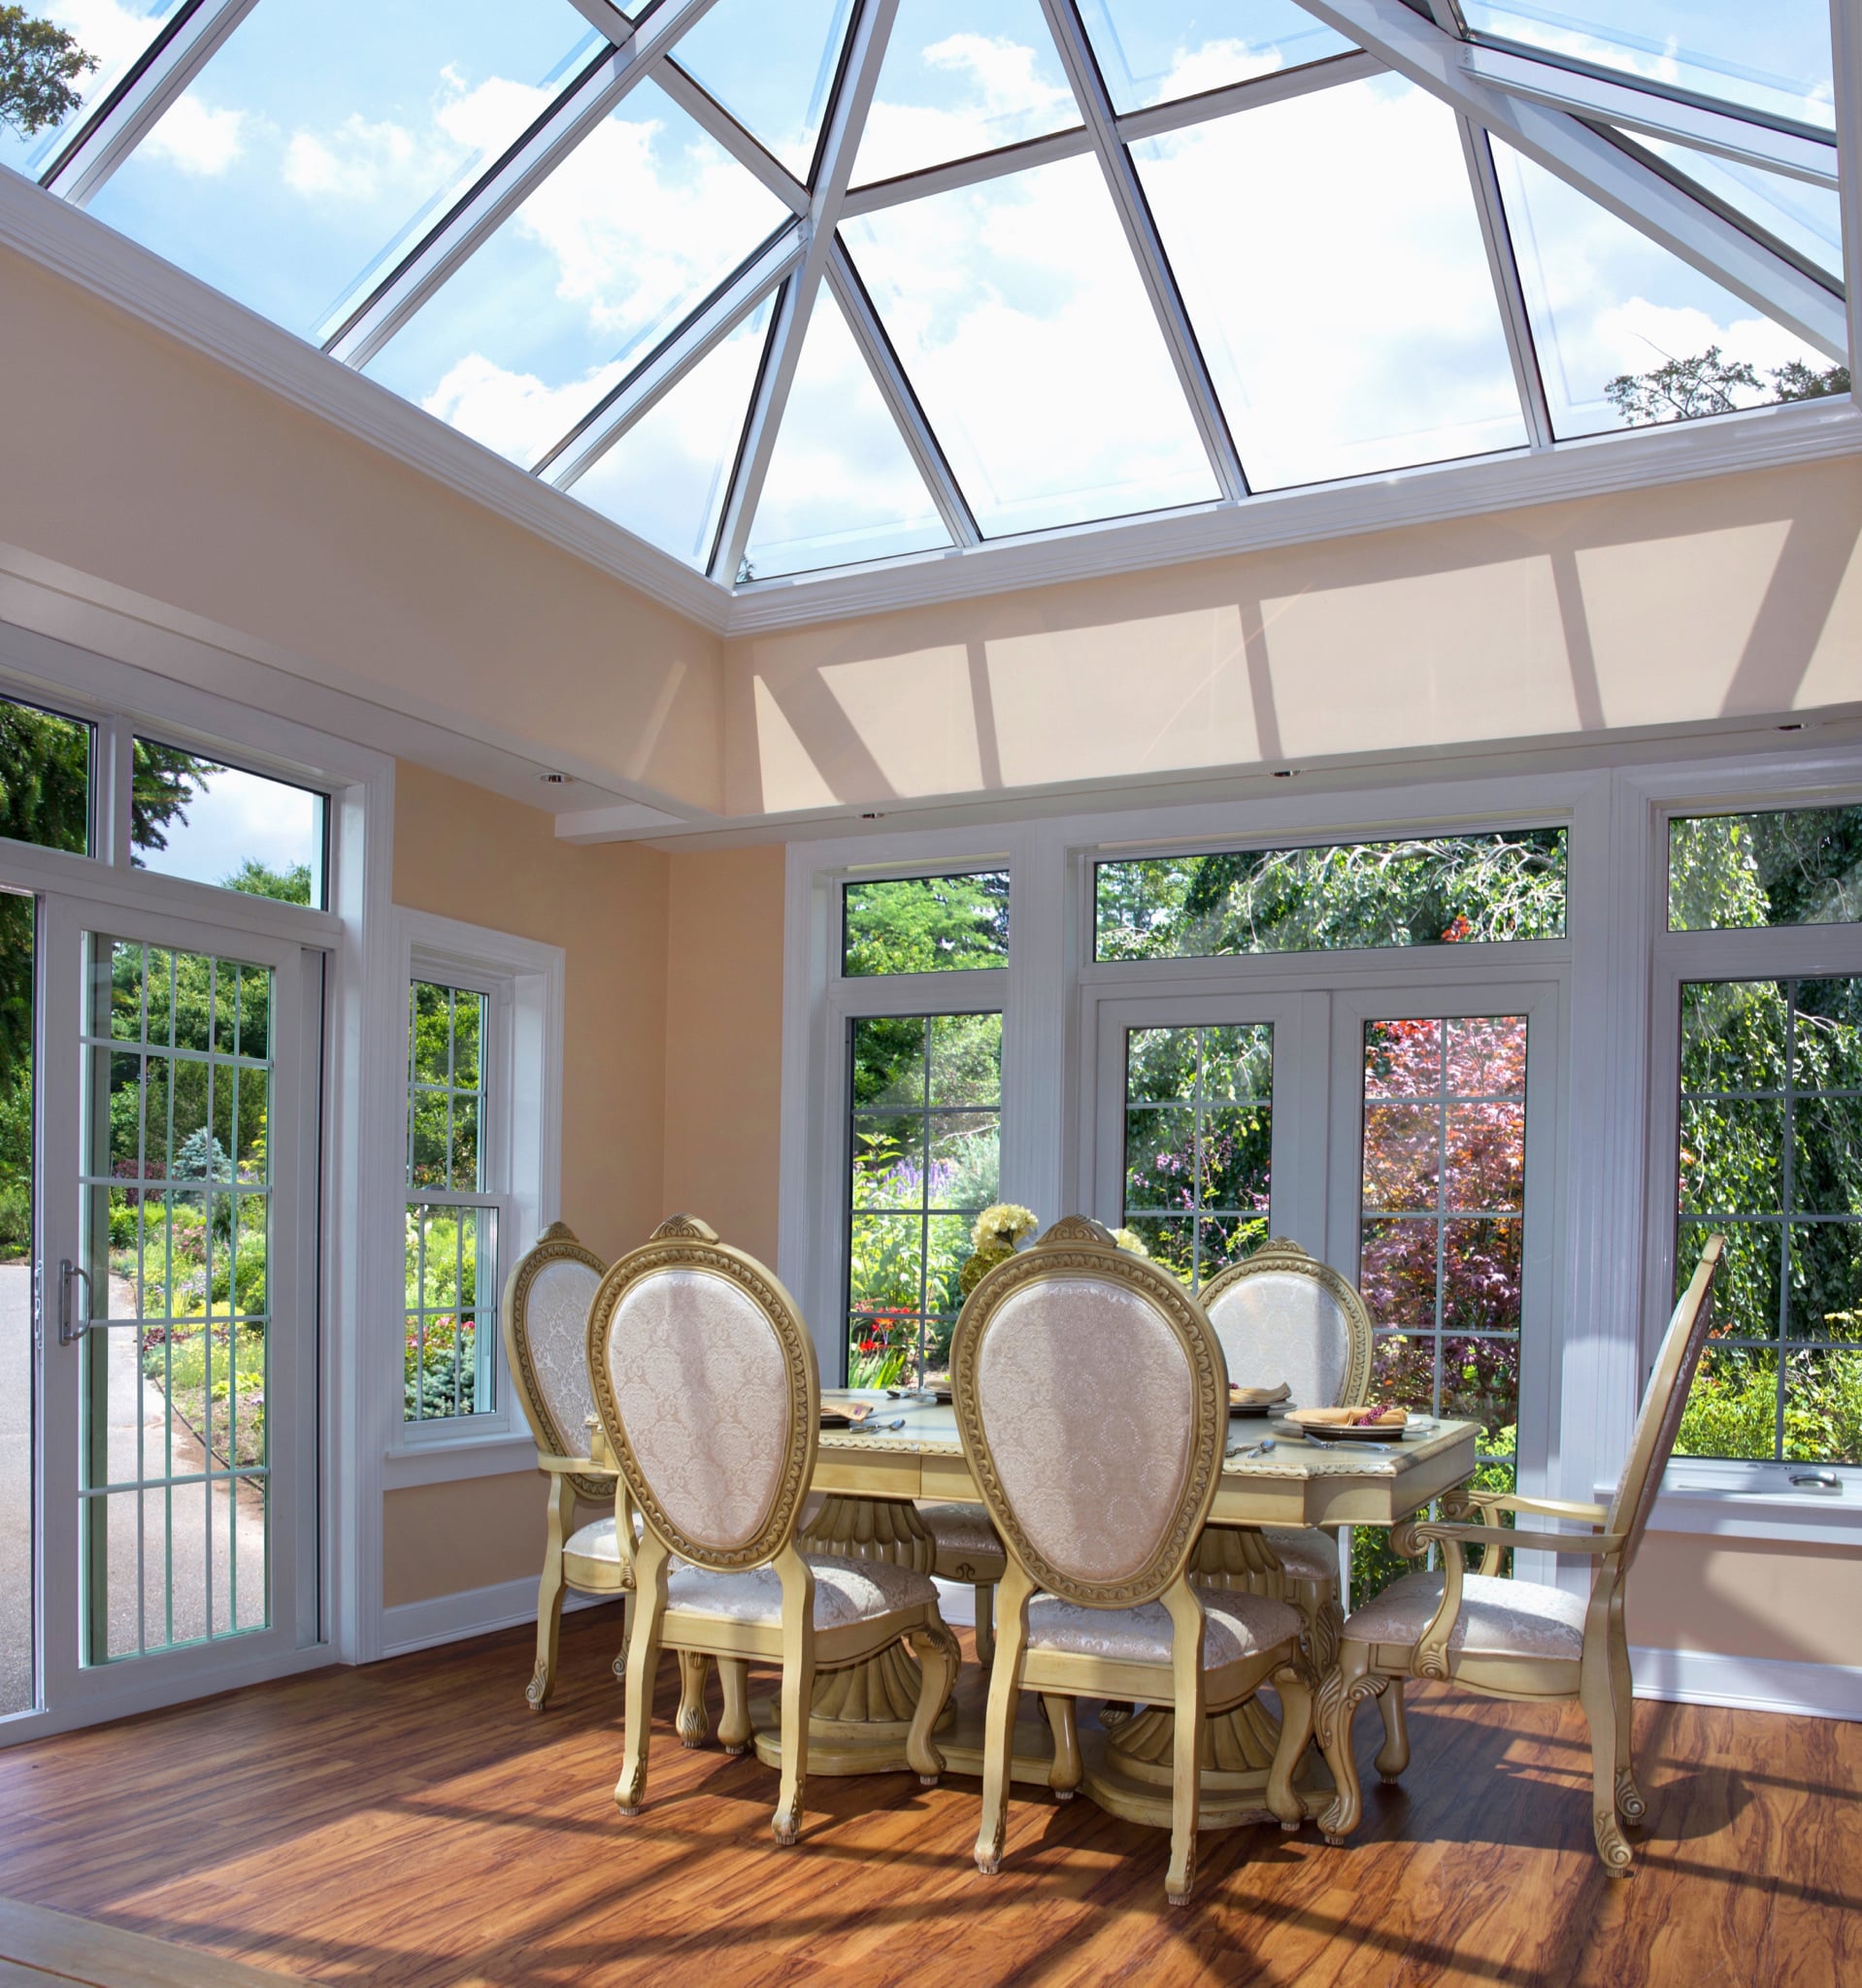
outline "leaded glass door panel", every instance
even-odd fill
[[[208,926],[130,916],[50,898],[45,907],[47,1030],[42,1058],[44,1254],[41,1275],[46,1416],[44,1603],[48,1688],[87,1702],[112,1697],[116,1678],[155,1666],[211,1675],[225,1652],[298,1643],[315,1633],[315,1520],[305,1426],[315,1390],[315,1284],[303,1197],[316,1186],[315,1049],[319,966],[297,947]]]

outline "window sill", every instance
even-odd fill
[[[1690,1471],[1679,1480],[1671,1470],[1650,1519],[1651,1531],[1776,1542],[1862,1546],[1862,1484],[1849,1472],[1837,1472],[1845,1488],[1836,1494],[1792,1490],[1783,1474],[1735,1469]],[[1615,1491],[1614,1482],[1597,1485],[1593,1496],[1606,1504]]]
[[[396,1446],[385,1452],[382,1482],[389,1490],[536,1470],[536,1442],[528,1432],[500,1431],[496,1433],[467,1434]]]

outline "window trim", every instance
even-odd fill
[[[500,1291],[511,1267],[535,1242],[560,1207],[562,1054],[566,956],[559,946],[415,910],[393,908],[396,1021],[381,1020],[399,1052],[393,1207],[383,1216],[402,1234],[406,1205],[406,1103],[410,1046],[409,984],[416,977],[489,994],[491,1043],[482,1048],[488,1076],[483,1146],[489,1194],[499,1210],[496,1275]],[[495,1408],[483,1414],[404,1421],[405,1255],[396,1249],[392,1335],[383,1333],[376,1366],[386,1406],[383,1484],[388,1490],[530,1469],[535,1445],[507,1374],[500,1336],[492,1350]]]

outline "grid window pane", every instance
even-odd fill
[[[847,1285],[849,1386],[922,1385],[948,1373],[949,1337],[964,1297],[958,1278],[971,1250],[976,1214],[997,1199],[1000,1115],[1001,1013],[865,1018],[849,1029],[850,1097]]]
[[[1677,1453],[1777,1461],[1855,1462],[1862,1438],[1862,1369],[1851,1347],[1862,1341],[1862,1091],[1852,1051],[1852,1016],[1862,1005],[1862,979],[1692,983],[1683,987],[1678,1179],[1677,1289],[1686,1282],[1711,1233],[1723,1232],[1727,1249],[1715,1289],[1712,1339],[1681,1422]]]
[[[490,998],[479,991],[416,978],[410,984],[405,1279],[404,1420],[418,1421],[490,1412],[494,1408],[492,1355],[496,1338],[497,1209],[489,1201],[483,1135],[487,1108],[485,1048]]]
[[[1164,1266],[1195,1287],[1264,1241],[1269,1231],[1271,1196],[1273,1024],[1197,1025],[1128,1030],[1122,1220]]]

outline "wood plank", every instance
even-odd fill
[[[421,1988],[699,1983],[705,1988],[798,1981],[922,1988],[926,1980],[1018,1984],[1298,1982],[1305,1988],[1467,1981],[1488,1988],[1830,1988],[1862,1976],[1862,1727],[1690,1706],[1638,1706],[1639,1766],[1652,1812],[1632,1880],[1606,1879],[1590,1846],[1588,1738],[1577,1707],[1495,1704],[1434,1687],[1411,1690],[1414,1765],[1395,1790],[1376,1781],[1377,1713],[1358,1718],[1366,1819],[1347,1846],[1253,1828],[1203,1836],[1197,1895],[1184,1912],[1164,1905],[1165,1837],[1023,1787],[1012,1795],[1006,1866],[994,1879],[974,1872],[979,1783],[953,1777],[927,1791],[911,1775],[811,1781],[803,1843],[781,1851],[768,1836],[777,1777],[753,1760],[682,1749],[671,1732],[677,1670],[663,1665],[647,1808],[622,1819],[610,1796],[619,1763],[619,1691],[610,1673],[617,1611],[603,1607],[565,1623],[559,1696],[541,1716],[523,1705],[531,1639],[521,1630],[357,1671],[325,1672],[0,1752],[0,1891],[187,1946],[188,1988],[209,1988],[211,1957],[283,1970],[304,1980]]]
[[[202,1950],[12,1899],[0,1898],[0,1964],[16,1971],[19,1979],[41,1982],[60,1981],[81,1984],[83,1988],[264,1988],[296,1978],[234,1962]]]

